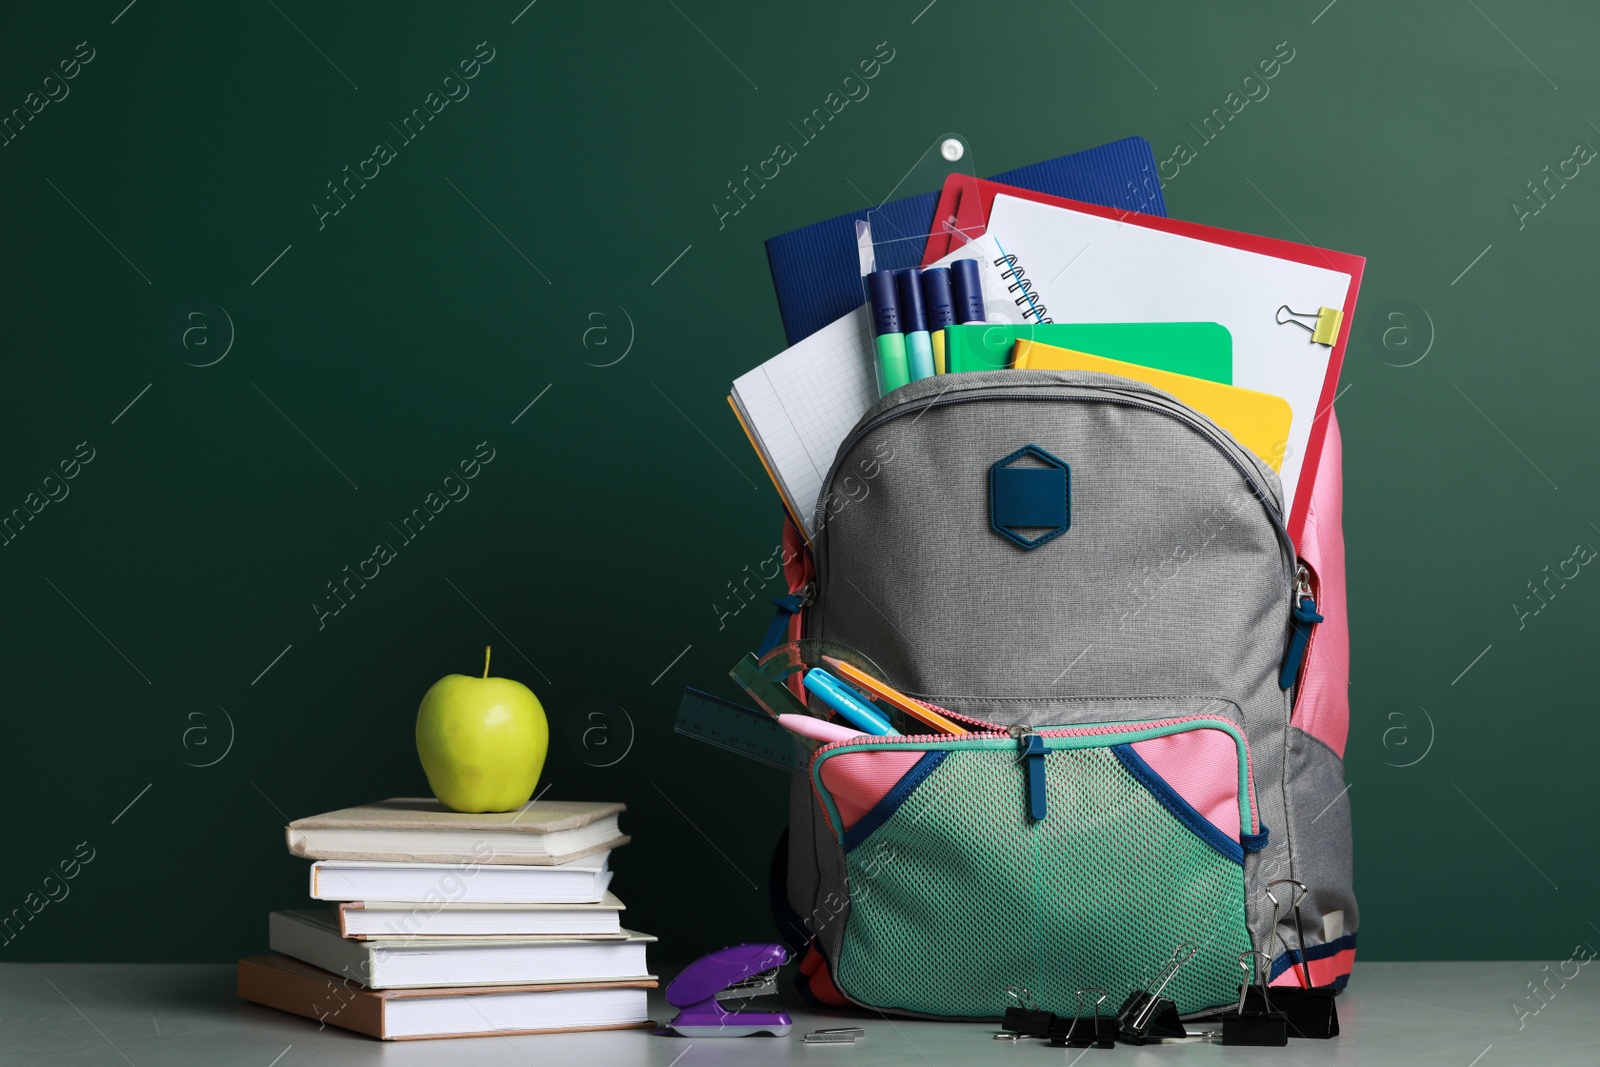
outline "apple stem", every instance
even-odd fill
[[[483,678],[487,679],[489,676],[490,652],[491,651],[490,646],[485,646],[485,654]]]

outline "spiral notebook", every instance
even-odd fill
[[[811,539],[813,511],[836,450],[857,420],[879,397],[868,346],[869,311],[862,307],[837,320],[734,381],[728,401],[796,525]]]
[[[940,217],[959,211],[964,232],[985,232],[1014,257],[1018,272],[1025,265],[1034,304],[1047,310],[1041,321],[1172,321],[1188,319],[1220,322],[1233,338],[1233,384],[1285,397],[1295,414],[1282,472],[1289,535],[1298,543],[1308,512],[1365,262],[1365,258],[1320,247],[1145,214],[1129,214],[998,183],[955,175],[948,179],[937,211]],[[1281,317],[1293,307],[1314,313],[1318,325]],[[1175,238],[1159,250],[1151,243],[1155,237]],[[1039,208],[1060,210],[1053,220]],[[1336,284],[1315,285],[1314,276]]]
[[[985,236],[1005,252],[1015,271],[1026,265],[1031,299],[1052,318],[1064,321],[1214,321],[1227,328],[1233,341],[1233,385],[1286,399],[1293,414],[1280,471],[1291,539],[1300,536],[1330,411],[1365,260],[1349,254],[1187,222],[1143,216],[1122,216],[1098,206],[1050,199],[983,181],[950,182],[949,188],[963,183],[991,201]],[[1282,310],[1323,307],[1342,311],[1336,336],[1321,344],[1299,324],[1282,320]]]

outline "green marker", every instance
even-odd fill
[[[899,308],[894,273],[888,270],[874,271],[867,276],[868,290],[873,316],[873,332],[875,337],[880,395],[884,395],[899,387],[909,383],[910,377],[905,338],[901,330]]]

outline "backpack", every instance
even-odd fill
[[[1343,988],[1353,963],[1358,916],[1351,883],[1350,814],[1341,765],[1348,720],[1340,440],[1332,414],[1298,555],[1284,528],[1285,505],[1276,473],[1203,415],[1144,383],[1092,372],[1010,370],[932,377],[892,391],[862,417],[840,447],[820,493],[809,552],[792,522],[785,529],[788,625],[771,633],[839,642],[871,658],[891,685],[957,721],[969,734],[862,737],[821,747],[792,781],[786,863],[777,858],[791,942],[804,952],[797,984],[811,1000],[927,1018],[997,1019],[1012,1002],[1006,988],[1025,987],[1043,1007],[1068,1011],[1082,989],[1105,991],[1112,1006],[1151,982],[1181,945],[1194,950],[1164,990],[1186,1017],[1228,1006],[1238,998],[1241,952],[1268,953],[1272,984]]]

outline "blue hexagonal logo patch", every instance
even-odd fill
[[[1032,550],[1058,537],[1070,528],[1070,466],[1061,459],[1034,445],[1026,445],[993,464],[989,473],[989,498],[991,527],[1001,536],[1026,550]]]

